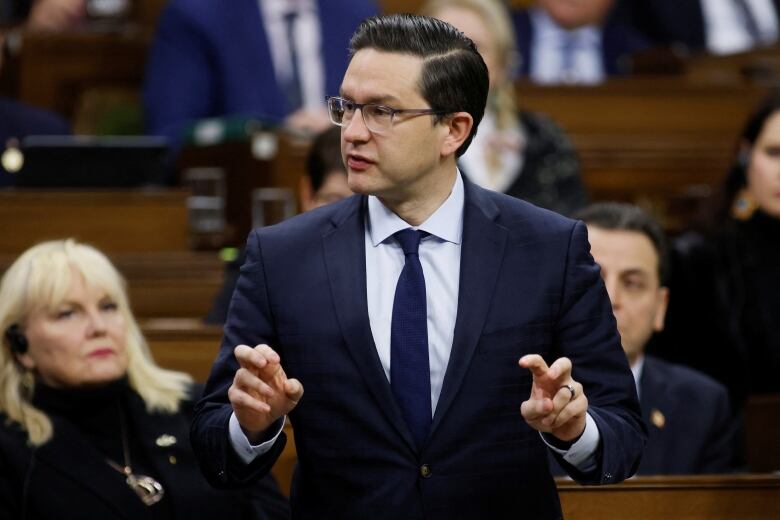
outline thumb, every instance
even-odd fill
[[[286,395],[288,399],[294,403],[294,405],[297,405],[303,394],[303,387],[301,383],[296,379],[293,378],[285,380],[284,389]]]

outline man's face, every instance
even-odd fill
[[[601,273],[608,291],[623,347],[631,364],[635,362],[638,355],[642,353],[653,332],[662,330],[668,299],[668,289],[660,286],[658,271],[659,258],[650,239],[641,233],[633,231],[603,229],[592,225],[587,225],[592,255],[601,268]]]
[[[546,11],[555,22],[566,29],[573,29],[589,25],[602,25],[613,6],[615,0],[538,0],[537,5]]]
[[[396,114],[393,126],[385,133],[373,133],[366,127],[360,110],[346,126],[342,127],[341,140],[342,155],[348,174],[348,184],[351,190],[357,193],[375,195],[387,201],[400,203],[421,198],[445,178],[442,157],[443,146],[448,132],[447,124],[433,124],[432,115]],[[396,109],[415,109],[430,108],[418,90],[423,60],[411,55],[378,51],[373,49],[362,49],[353,56],[342,83],[340,96],[357,103],[377,103]]]
[[[353,193],[348,186],[346,173],[341,170],[332,170],[326,174],[322,184],[318,190],[312,194],[311,198],[305,201],[305,211],[336,202],[352,195]]]

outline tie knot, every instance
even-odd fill
[[[418,250],[421,239],[428,235],[429,233],[408,228],[397,232],[393,235],[401,246],[402,249],[405,255],[414,254],[418,254]]]

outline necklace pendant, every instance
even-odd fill
[[[158,481],[151,477],[143,475],[135,475],[131,473],[127,476],[126,481],[128,485],[138,496],[145,505],[150,506],[159,502],[164,496],[164,490],[162,486]]]

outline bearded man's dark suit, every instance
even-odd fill
[[[547,447],[520,415],[519,405],[528,398],[533,378],[516,363],[523,354],[540,353],[550,362],[563,355],[572,358],[574,378],[583,383],[601,437],[596,468],[586,475],[567,465],[573,477],[588,484],[617,482],[633,474],[639,462],[645,434],[632,377],[620,344],[608,297],[589,252],[585,225],[510,197],[484,190],[466,181],[458,308],[451,355],[428,438],[417,447],[396,403],[374,345],[367,307],[365,251],[366,196],[356,196],[251,234],[247,246],[248,256],[234,294],[222,344],[193,424],[192,442],[208,480],[219,487],[245,484],[268,470],[284,446],[283,435],[269,452],[247,465],[241,465],[230,444],[227,425],[232,411],[226,395],[238,367],[232,351],[235,345],[267,343],[280,354],[286,374],[303,382],[305,394],[290,416],[295,433],[298,464],[291,495],[293,518],[560,518],[560,505],[547,466]]]

